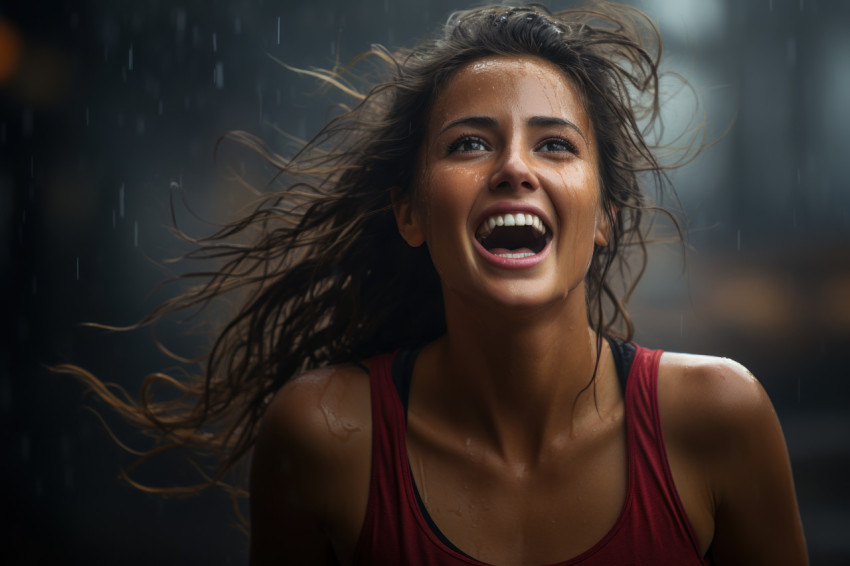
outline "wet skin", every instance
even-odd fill
[[[596,544],[616,522],[625,498],[627,475],[623,401],[610,352],[603,347],[593,395],[580,393],[591,377],[596,360],[595,335],[586,323],[584,278],[595,247],[607,245],[608,229],[600,205],[594,132],[577,91],[555,67],[540,59],[490,57],[465,65],[450,79],[434,102],[419,159],[414,199],[394,206],[401,235],[412,246],[427,244],[444,289],[448,334],[423,348],[413,370],[407,434],[408,455],[415,482],[435,523],[456,546],[479,560],[496,565],[543,564],[567,560]],[[784,443],[775,414],[761,386],[743,367],[724,359],[664,353],[659,373],[659,402],[662,426],[673,478],[702,553],[711,550],[715,564],[804,564],[805,550]],[[331,564],[333,554],[343,565],[350,562],[365,514],[370,478],[371,419],[368,375],[355,366],[339,366],[302,375],[283,387],[268,409],[257,441],[252,470],[252,563]],[[516,261],[500,256],[505,249],[488,250],[477,236],[486,217],[521,209],[543,219],[549,238],[542,250]]]
[[[402,234],[412,246],[426,242],[446,293],[462,301],[489,302],[491,307],[546,306],[562,300],[582,283],[596,244],[603,245],[607,242],[607,226],[600,207],[597,157],[593,131],[577,92],[551,64],[537,60],[488,58],[466,66],[444,88],[434,104],[419,159],[419,172],[412,209],[400,211],[409,221],[401,225]],[[514,269],[498,264],[476,244],[475,236],[488,212],[508,212],[518,210],[536,214],[543,220],[551,239],[540,261]]]

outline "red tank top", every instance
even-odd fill
[[[609,566],[709,565],[700,555],[696,539],[675,489],[663,441],[657,402],[657,376],[661,350],[653,351],[638,346],[629,372],[624,394],[628,452],[628,484],[626,498],[618,520],[602,539],[586,551],[556,565]],[[409,466],[405,438],[405,411],[392,378],[393,354],[374,357],[370,362],[371,396],[373,427],[371,483],[365,518],[353,559],[354,566],[484,566],[481,562],[453,550],[443,543],[428,525],[418,506]]]

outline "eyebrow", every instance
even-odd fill
[[[493,128],[498,126],[498,120],[489,116],[466,116],[450,122],[440,130],[439,135],[452,128],[457,126],[464,125],[474,126],[484,128]],[[533,116],[526,121],[529,126],[536,127],[561,126],[570,128],[574,130],[586,141],[585,135],[579,127],[574,123],[568,120],[562,118],[550,116]]]

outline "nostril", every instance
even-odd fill
[[[517,182],[512,182],[506,179],[498,182],[493,186],[493,190],[510,190],[514,188],[520,188],[530,190],[534,190],[535,184],[530,180],[524,180]]]

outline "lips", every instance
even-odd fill
[[[505,259],[518,259],[531,258],[544,250],[551,239],[552,233],[541,216],[532,211],[508,210],[494,212],[485,216],[480,223],[475,236],[482,249],[489,255]]]

